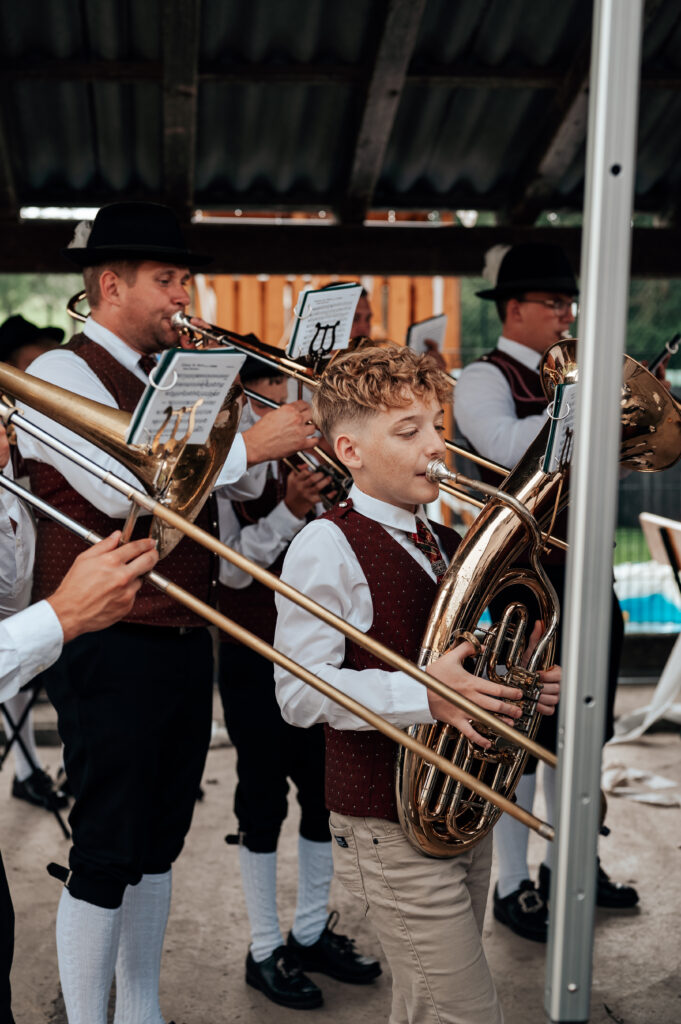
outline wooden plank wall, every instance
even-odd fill
[[[252,276],[206,275],[197,282],[195,301],[197,312],[216,324],[243,334],[252,332],[268,344],[284,348],[289,334],[293,308],[301,291],[307,287],[319,288],[339,278],[324,276]],[[416,277],[362,277],[361,281],[368,293],[373,313],[372,336],[378,340],[389,340],[404,345],[408,327],[413,323],[440,313],[447,313],[448,320],[443,353],[448,369],[461,368],[461,346],[460,283],[458,278]],[[451,524],[452,517],[450,508],[441,502],[441,516],[444,523]],[[449,408],[446,419],[447,437],[453,437],[453,415]]]
[[[284,347],[287,339],[286,327],[290,324],[291,312],[300,293],[306,287],[318,288],[339,278],[324,276],[250,276],[206,275],[197,294],[197,312],[201,313],[200,295],[205,287],[214,293],[215,323],[241,333],[253,332],[267,344]],[[419,277],[368,277],[360,279],[368,292],[373,312],[373,338],[404,344],[409,324],[440,313],[448,314],[444,353],[448,368],[461,367],[460,342],[460,293],[459,280],[455,278]]]

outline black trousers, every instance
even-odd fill
[[[613,589],[612,596],[612,610],[609,643],[608,685],[607,692],[606,713],[603,742],[607,742],[612,736],[614,729],[614,709],[620,660],[624,633],[624,623],[620,606]],[[505,606],[512,600],[519,600],[528,607],[530,631],[534,622],[539,616],[539,609],[533,595],[523,586],[505,588],[500,596],[491,603],[490,609],[493,621],[497,621]],[[551,716],[542,716],[536,738],[537,742],[551,751],[556,752],[558,710]],[[564,598],[565,586],[565,565],[544,567],[556,591],[562,608]],[[563,621],[561,616],[557,634],[556,663],[561,665]],[[530,755],[525,770],[525,774],[532,774],[536,773],[537,760]]]
[[[14,912],[2,858],[0,854],[0,1024],[13,1024],[11,1005],[10,973],[12,964],[14,947]]]
[[[187,630],[119,624],[104,631],[84,635],[68,645],[48,683],[48,693],[58,713],[58,728],[65,747],[65,767],[76,800],[69,818],[73,835],[69,889],[73,896],[99,906],[113,908],[120,906],[126,885],[137,884],[143,874],[165,873],[179,854],[190,824],[210,738],[212,713],[212,644],[206,628]]]
[[[251,852],[275,852],[281,827],[287,813],[288,778],[296,784],[301,809],[300,835],[311,841],[331,841],[324,792],[324,733],[321,725],[305,729],[290,726],[283,719],[275,697],[273,666],[269,661],[242,645],[222,643],[221,647],[219,682],[226,726],[238,754],[237,769],[238,780],[234,804],[242,842]]]

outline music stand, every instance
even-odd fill
[[[617,721],[614,735],[609,744],[631,741],[642,736],[652,724],[662,718],[681,724],[681,703],[674,703],[681,692],[681,633],[670,653],[649,704],[630,713]],[[671,566],[675,582],[681,595],[681,522],[650,513],[640,513],[639,520],[651,554],[656,563]]]
[[[24,756],[33,771],[39,770],[21,736],[21,730],[29,714],[36,702],[41,689],[40,676],[26,684],[32,688],[31,698],[15,724],[10,713],[4,705],[0,705],[7,726],[6,733],[5,747],[0,756],[0,771],[15,741],[21,749]],[[49,809],[55,816],[65,839],[70,839],[70,833],[65,823],[58,807],[52,805]]]

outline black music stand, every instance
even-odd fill
[[[42,688],[40,676],[27,684],[27,687],[33,687],[31,697],[16,724],[5,706],[1,704],[2,714],[8,727],[4,751],[0,755],[0,769],[1,771],[12,746],[16,741],[32,770],[36,772],[38,768],[26,746],[21,735],[21,730],[29,714],[36,702]],[[56,818],[65,839],[71,839],[69,831],[58,807],[54,806],[49,808]]]

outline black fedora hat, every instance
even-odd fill
[[[563,249],[557,245],[540,243],[527,243],[514,246],[506,253],[500,265],[495,287],[476,292],[477,297],[496,300],[507,298],[531,291],[544,291],[572,295],[578,295],[577,282],[571,266]]]
[[[63,340],[64,332],[61,328],[54,326],[40,327],[26,320],[20,315],[16,314],[8,318],[0,327],[0,359],[5,360],[15,351],[23,346],[36,343],[45,340],[53,341],[59,343]]]
[[[153,260],[181,266],[198,267],[211,263],[213,257],[189,251],[186,246],[178,222],[172,210],[160,204],[144,202],[120,202],[103,207],[97,212],[86,246],[70,246],[61,252],[72,262],[81,267],[91,266],[112,260]]]

